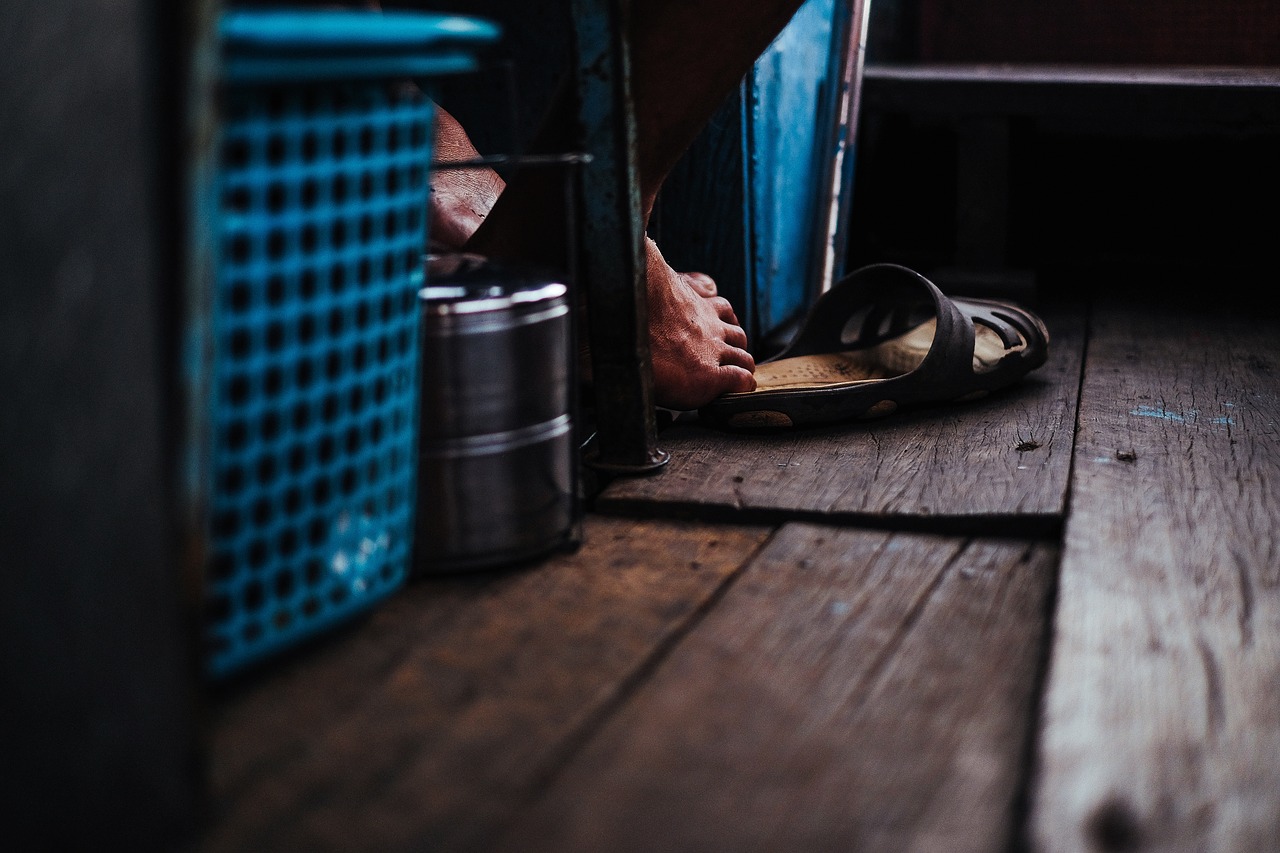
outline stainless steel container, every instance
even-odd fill
[[[426,286],[419,292],[422,315],[421,413],[415,569],[420,573],[449,572],[515,563],[576,544],[578,510],[576,448],[573,425],[572,317],[566,284],[547,275],[499,266],[471,254],[430,257],[426,271]]]

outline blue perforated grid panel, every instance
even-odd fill
[[[425,212],[431,140],[431,103],[414,90],[369,82],[365,84],[231,90],[228,94],[218,184],[218,262],[216,303],[213,307],[211,561],[206,586],[207,669],[216,677],[364,610],[399,586],[409,570],[415,483],[418,307],[413,279],[425,240]]]

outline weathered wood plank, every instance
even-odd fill
[[[331,850],[405,849],[452,850],[479,848],[595,722],[723,584],[757,550],[769,531],[591,518],[586,525],[584,546],[576,555],[556,557],[530,571],[417,582],[392,599],[364,625],[226,698],[217,708],[211,748],[215,815],[203,847],[209,850],[282,849]]]
[[[1202,65],[1160,66],[1086,64],[1077,59],[1069,64],[984,64],[952,63],[868,64],[864,80],[864,109],[876,111],[937,115],[1015,115],[1076,120],[1083,127],[1129,128],[1171,119],[1193,120],[1204,126],[1273,127],[1280,115],[1276,94],[1280,87],[1280,73],[1270,61],[1264,67],[1230,66],[1208,67]]]
[[[602,729],[504,838],[500,850],[689,850],[1001,850],[1012,836],[1016,792],[1029,741],[1030,718],[1057,550],[1052,546],[1009,540],[978,540],[797,525],[784,527],[622,710]]]
[[[1053,337],[1049,362],[1019,385],[981,402],[935,407],[881,421],[762,435],[724,433],[696,425],[678,425],[663,432],[660,443],[673,455],[667,469],[653,477],[615,481],[606,488],[595,505],[603,512],[678,513],[702,518],[777,521],[804,518],[948,532],[1007,532],[1023,536],[1056,531],[1064,513],[1084,332],[1080,311],[1056,311],[1045,317]]]
[[[1134,308],[1115,306],[1097,312],[1086,368],[1071,513],[1066,530],[1054,647],[1039,751],[1040,777],[1033,819],[1034,836],[1042,850],[1273,850],[1280,835],[1280,495],[1280,441],[1280,323],[1273,316],[1221,317],[1203,309],[1177,315],[1151,301]]]

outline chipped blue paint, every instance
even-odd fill
[[[1199,411],[1195,409],[1190,409],[1181,413],[1170,411],[1162,407],[1155,407],[1143,405],[1131,410],[1129,414],[1134,416],[1155,418],[1176,423],[1195,423],[1199,417]],[[1220,416],[1212,418],[1207,421],[1210,425],[1225,426],[1235,426],[1235,419],[1230,416]],[[1229,402],[1222,405],[1228,408],[1233,408],[1234,404]]]
[[[802,309],[811,293],[813,233],[820,211],[816,209],[822,168],[819,158],[833,155],[821,148],[825,138],[821,108],[831,61],[834,0],[809,0],[756,63],[748,79],[748,167],[750,232],[754,235],[753,267],[755,271],[753,302],[761,331],[776,328]]]
[[[1189,420],[1194,421],[1198,412],[1194,409],[1182,414],[1169,411],[1162,407],[1154,407],[1142,405],[1130,411],[1130,415],[1144,417],[1156,418],[1172,422],[1183,423]]]

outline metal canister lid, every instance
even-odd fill
[[[428,255],[425,260],[425,285],[419,291],[426,315],[430,317],[483,314],[489,312],[507,313],[521,308],[564,299],[569,289],[557,276],[544,270],[510,266],[475,254],[457,253],[438,255]]]
[[[422,319],[421,355],[422,413],[420,432],[425,442],[502,432],[545,422],[571,411],[573,340],[571,308],[565,283],[542,271],[497,263],[475,255],[429,256],[425,264],[425,283],[419,290]]]

